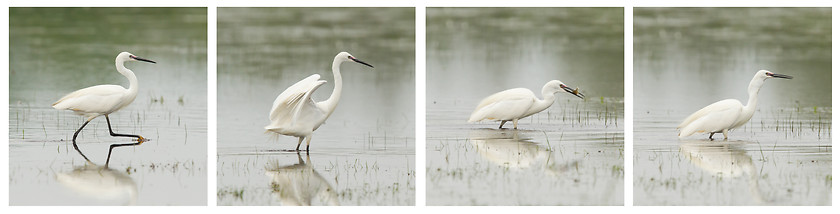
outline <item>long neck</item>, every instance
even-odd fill
[[[536,102],[531,109],[533,111],[536,113],[544,110],[551,106],[555,101],[556,97],[554,91],[548,90],[546,89],[548,88],[544,88],[542,92],[543,99]]]
[[[336,107],[341,96],[342,86],[342,78],[340,72],[340,66],[342,62],[342,58],[336,57],[332,64],[332,70],[334,77],[335,86],[331,95],[328,99],[324,101],[328,110],[327,112],[332,112]]]
[[[130,70],[124,66],[124,61],[117,60],[115,63],[116,65],[117,70],[129,80],[129,87],[128,89],[131,94],[136,94],[138,90],[138,84],[137,79],[134,73]]]
[[[758,100],[758,94],[764,82],[764,80],[759,78],[760,77],[755,77],[751,82],[748,88],[749,98],[749,99],[746,106],[745,107],[748,112],[754,112],[757,106]]]

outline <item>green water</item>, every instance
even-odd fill
[[[207,191],[207,143],[207,78],[206,74],[207,18],[205,8],[10,8],[9,135],[9,181],[11,205],[113,205],[126,204],[149,205],[206,205]],[[70,141],[75,130],[84,122],[84,118],[67,111],[54,110],[50,105],[66,94],[85,87],[103,84],[117,84],[128,88],[128,80],[117,72],[114,66],[114,59],[121,51],[128,51],[138,56],[154,60],[158,63],[127,62],[126,66],[137,75],[139,91],[135,101],[123,109],[110,115],[114,132],[139,134],[151,140],[139,146],[115,148],[111,158],[109,170],[103,170],[91,165],[86,166],[84,159],[74,150]],[[84,129],[77,139],[81,151],[97,165],[104,165],[110,143],[131,143],[129,138],[109,137],[105,118],[96,118]],[[108,179],[115,180],[109,187]]]

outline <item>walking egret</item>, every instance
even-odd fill
[[[109,114],[119,110],[133,102],[138,92],[138,83],[135,74],[123,65],[125,61],[140,61],[152,63],[157,63],[153,61],[139,57],[127,52],[122,52],[115,58],[115,64],[118,72],[125,76],[129,81],[129,88],[127,89],[119,85],[98,85],[78,90],[68,94],[51,105],[56,109],[63,110],[71,110],[88,118],[74,134],[72,139],[74,148],[78,151],[78,147],[76,144],[76,139],[81,130],[92,120],[97,117],[103,115],[105,116],[111,136],[137,138],[138,143],[124,144],[112,144],[109,150],[108,161],[110,158],[111,150],[116,147],[138,145],[145,141],[143,137],[138,135],[113,133],[110,122]]]
[[[743,125],[750,120],[754,113],[757,105],[759,92],[766,79],[775,78],[792,79],[792,76],[778,74],[765,70],[760,70],[755,74],[748,87],[749,99],[747,105],[744,107],[740,101],[733,99],[722,100],[707,106],[692,114],[683,121],[678,127],[680,131],[677,137],[681,138],[690,136],[696,133],[709,133],[709,139],[712,140],[715,133],[723,133],[724,139],[728,139],[728,132]]]
[[[503,125],[508,121],[513,121],[514,125],[514,129],[517,129],[519,119],[535,114],[544,110],[551,106],[555,100],[555,94],[563,90],[580,98],[585,96],[576,89],[572,89],[560,81],[556,80],[552,80],[545,84],[542,90],[543,100],[538,99],[531,90],[523,88],[515,88],[499,92],[483,99],[472,113],[468,122],[476,122],[484,120],[501,121],[499,129],[502,129]]]
[[[347,52],[341,52],[335,56],[332,65],[332,70],[335,82],[335,86],[332,94],[327,100],[315,103],[311,98],[312,94],[322,85],[327,82],[324,80],[320,80],[320,75],[314,74],[296,83],[289,87],[278,96],[274,102],[269,116],[270,124],[264,127],[269,132],[290,136],[298,137],[298,143],[295,151],[300,151],[299,147],[305,138],[307,141],[306,152],[309,148],[312,133],[322,125],[335,109],[341,96],[342,88],[342,78],[340,72],[340,65],[344,62],[356,62],[374,68],[369,64],[357,59]]]

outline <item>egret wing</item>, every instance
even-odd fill
[[[296,83],[289,87],[277,97],[273,104],[269,119],[272,121],[278,121],[284,118],[292,118],[293,121],[298,118],[293,118],[299,114],[306,104],[314,105],[314,103],[311,99],[311,95],[315,90],[326,82],[325,80],[319,80],[320,75],[314,74]]]
[[[684,125],[680,130],[679,137],[686,137],[696,133],[707,133],[718,132],[731,127],[735,122],[741,113],[742,111],[742,106],[740,102],[736,100],[724,100],[713,104],[702,109],[688,118],[697,117],[693,120]]]
[[[710,112],[736,107],[740,108],[742,106],[739,100],[731,99],[725,99],[727,100],[722,100],[709,105],[699,110],[692,114],[688,117],[680,124],[679,124],[677,128],[683,128],[694,121],[706,115],[710,114]]]
[[[534,94],[530,90],[522,88],[516,88],[503,91],[492,95],[482,100],[471,115],[469,121],[470,122],[475,122],[487,119],[488,120],[509,120],[520,117],[533,105],[535,98]]]
[[[79,112],[108,112],[113,108],[119,106],[120,103],[125,101],[132,102],[133,100],[125,100],[121,99],[128,90],[118,85],[97,85],[75,91],[66,95],[51,105],[56,109],[67,109]]]

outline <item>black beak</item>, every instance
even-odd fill
[[[132,55],[132,56],[129,57],[138,61],[142,61],[152,63],[157,63],[151,60],[142,58],[135,56]]]
[[[775,78],[792,79],[793,79],[793,77],[788,75],[779,74],[771,73],[770,76]]]
[[[373,68],[375,67],[367,63],[362,61],[355,58],[352,58],[351,56],[351,60],[353,60],[355,62],[368,66],[372,68]]]
[[[574,95],[582,99],[586,96],[585,95],[581,93],[576,89],[571,89],[570,87],[563,85],[560,86],[565,90],[565,91]]]

